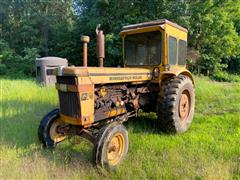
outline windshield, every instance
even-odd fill
[[[136,34],[127,36],[125,39],[125,51],[124,49],[125,55],[125,60],[127,65],[157,65],[161,63],[161,32],[157,31],[153,31],[155,32],[151,32]]]

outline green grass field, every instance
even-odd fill
[[[0,91],[1,98],[0,125],[0,179],[101,179],[105,178],[112,179],[180,179],[184,178],[211,179],[230,179],[228,178],[240,179],[240,83],[221,83],[215,82],[203,77],[202,78],[196,77],[196,111],[192,125],[187,133],[179,135],[165,135],[158,132],[153,126],[156,116],[155,114],[142,114],[139,118],[131,120],[126,124],[129,132],[129,151],[126,159],[122,165],[115,171],[110,173],[102,173],[96,170],[91,162],[92,156],[92,145],[84,140],[80,139],[69,140],[61,144],[53,151],[43,149],[38,141],[37,134],[37,128],[42,117],[49,111],[58,106],[57,94],[54,87],[40,87],[32,80],[10,80],[1,78]]]

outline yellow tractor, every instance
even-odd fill
[[[59,109],[54,109],[45,116],[40,123],[38,131],[39,138],[45,147],[54,147],[59,143],[72,136],[77,135],[85,138],[94,144],[93,153],[94,162],[98,167],[102,167],[106,169],[113,169],[117,167],[126,156],[128,149],[128,134],[126,129],[123,124],[127,120],[138,115],[139,110],[146,112],[156,112],[158,117],[157,123],[160,130],[167,133],[183,133],[188,129],[192,121],[194,112],[195,100],[194,81],[192,75],[186,68],[187,36],[188,31],[184,28],[174,23],[167,20],[160,20],[125,26],[120,33],[123,44],[123,50],[124,68],[103,67],[103,62],[105,54],[104,35],[102,30],[98,26],[96,30],[97,37],[97,56],[100,67],[87,67],[87,45],[90,40],[88,36],[82,36],[81,39],[83,43],[83,67],[59,67],[47,73],[56,75],[56,87],[59,97]]]

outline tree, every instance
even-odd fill
[[[209,71],[211,75],[226,68],[228,63],[224,63],[223,59],[231,59],[231,57],[235,57],[240,54],[240,50],[239,46],[240,42],[240,37],[236,30],[236,27],[231,14],[233,9],[235,6],[232,1],[216,0],[208,0],[203,3],[202,1],[195,1],[190,3],[190,24],[189,28],[190,30],[190,46],[194,47],[200,51],[202,59],[201,63],[203,67],[204,72]]]
[[[189,47],[200,52],[201,59],[199,63],[204,67],[201,72],[205,73],[209,72],[211,76],[219,71],[226,70],[233,72],[239,72],[240,60],[240,1],[228,0],[198,0],[194,1],[188,0],[153,0],[149,1],[139,0],[121,0],[117,1],[103,0],[57,0],[53,1],[39,0],[6,0],[0,2],[0,16],[1,20],[0,27],[1,42],[6,45],[4,56],[20,65],[15,68],[16,71],[25,66],[19,59],[30,56],[29,54],[38,54],[41,56],[60,56],[68,59],[71,64],[82,65],[82,46],[80,40],[80,35],[89,35],[91,40],[89,47],[89,65],[93,66],[97,66],[96,51],[96,40],[95,29],[98,24],[101,24],[106,36],[106,57],[105,66],[113,66],[122,65],[122,46],[119,34],[123,26],[136,23],[166,18],[181,25],[189,30]],[[5,67],[8,60],[2,58],[4,53],[1,53],[1,68]],[[15,59],[10,58],[12,53]]]

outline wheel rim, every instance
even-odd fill
[[[109,144],[107,152],[107,157],[110,165],[114,166],[115,165],[120,161],[123,155],[125,146],[125,140],[123,135],[119,133],[118,133],[114,135]]]
[[[190,95],[188,91],[186,90],[184,90],[181,95],[179,105],[179,115],[181,120],[183,121],[187,119],[189,113],[190,107]]]
[[[57,143],[63,141],[66,137],[65,135],[61,134],[58,132],[58,128],[62,125],[64,125],[64,124],[59,118],[55,120],[52,125],[50,129],[50,135],[51,139],[55,142],[53,143]]]

